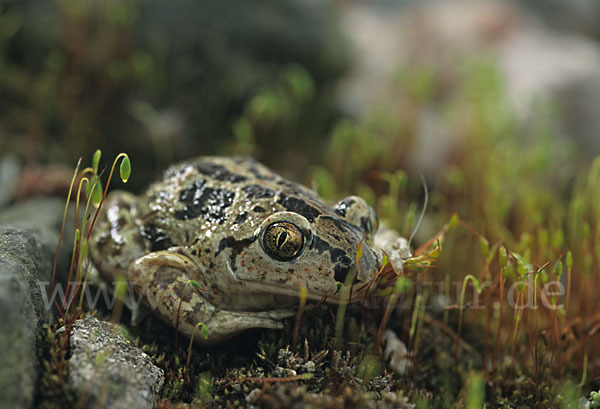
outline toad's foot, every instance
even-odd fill
[[[210,345],[223,341],[245,330],[252,328],[260,328],[279,329],[283,328],[282,319],[293,316],[295,312],[291,310],[276,310],[255,312],[245,311],[229,311],[220,309],[210,304],[192,284],[191,277],[202,277],[202,273],[197,265],[186,256],[172,251],[158,251],[138,259],[129,269],[129,280],[135,290],[149,306],[151,310],[181,333],[194,339],[199,344]],[[207,330],[201,330],[200,326],[204,326]]]
[[[403,261],[412,256],[411,253],[408,241],[397,232],[394,230],[381,227],[378,231],[374,238],[374,244],[376,248],[382,251],[387,255],[388,261],[391,265],[396,273],[399,274],[403,271]]]

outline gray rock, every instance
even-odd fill
[[[46,249],[29,233],[10,227],[0,226],[0,318],[0,379],[0,407],[27,408],[31,406],[37,381],[39,365],[36,350],[41,326],[48,321],[48,310],[44,303],[38,283],[40,272],[49,268],[50,262],[44,256]]]
[[[47,295],[52,274],[52,264],[59,235],[64,207],[64,200],[44,198],[19,203],[0,211],[0,318],[0,389],[0,407],[23,408],[31,407],[38,379],[39,362],[37,354],[42,326],[50,320],[52,303]],[[65,236],[56,271],[64,276],[68,270],[73,237],[72,210],[65,231]],[[57,274],[57,282],[60,282],[60,274]]]
[[[0,225],[11,226],[15,228],[27,231],[34,237],[39,244],[40,259],[46,263],[42,266],[39,279],[49,282],[52,274],[52,263],[59,238],[65,204],[65,200],[58,198],[46,198],[36,198],[20,202],[0,211]],[[74,235],[73,207],[71,205],[66,222],[62,246],[57,263],[57,282],[66,282],[66,276],[69,267]]]
[[[152,408],[157,404],[159,392],[164,382],[164,374],[163,370],[154,365],[148,355],[143,352],[128,339],[119,333],[120,327],[97,319],[93,317],[87,317],[75,321],[71,330],[70,347],[71,356],[68,361],[69,375],[69,383],[79,394],[81,407],[94,408],[121,408],[125,409],[138,408]]]

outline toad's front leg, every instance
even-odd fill
[[[137,260],[131,266],[129,270],[129,281],[135,290],[149,306],[151,310],[166,322],[175,327],[177,331],[189,337],[196,331],[193,339],[200,344],[211,345],[227,339],[238,333],[251,328],[264,328],[279,329],[283,327],[281,319],[295,315],[293,311],[287,310],[279,310],[258,312],[228,311],[217,308],[208,302],[190,283],[192,277],[202,277],[202,273],[197,264],[185,255],[177,252],[165,250],[151,253]],[[206,326],[209,333],[202,335],[197,328],[200,323]]]
[[[407,240],[394,230],[382,227],[377,232],[374,238],[374,246],[378,249],[383,251],[387,255],[389,263],[390,263],[396,273],[399,274],[403,271],[403,261],[411,257],[411,253],[409,244]]]

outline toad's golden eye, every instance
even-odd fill
[[[288,222],[275,222],[267,227],[263,233],[261,243],[264,251],[271,257],[280,261],[288,261],[293,259],[300,255],[304,247],[305,242],[305,238],[302,230],[292,223]]]

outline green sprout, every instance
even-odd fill
[[[208,339],[209,333],[208,327],[203,323],[202,322],[198,322],[193,329],[188,348],[188,353],[186,362],[185,373],[186,374],[185,378],[187,379],[188,378],[190,362],[191,361],[192,347],[193,343],[195,334],[197,329],[201,327],[201,334],[205,340]]]
[[[471,274],[467,274],[464,278],[461,290],[459,305],[459,315],[457,335],[455,343],[455,365],[458,365],[458,360],[459,342],[462,326],[463,319],[464,301],[467,285],[470,280],[477,293],[480,294],[482,289],[478,279]]]
[[[79,311],[81,311],[83,300],[83,292],[81,288],[85,288],[89,274],[89,270],[84,273],[83,269],[89,253],[89,238],[95,222],[107,193],[108,188],[116,164],[121,159],[120,175],[123,182],[127,181],[131,173],[131,165],[127,154],[121,153],[115,159],[104,191],[102,191],[100,178],[102,174],[98,171],[102,152],[98,150],[92,155],[92,165],[80,171],[81,158],[77,164],[71,182],[65,206],[59,239],[57,246],[53,268],[52,279],[52,292],[55,284],[56,264],[58,255],[64,234],[64,229],[69,205],[73,191],[73,187],[79,177],[79,181],[75,198],[75,236],[73,244],[73,250],[65,294],[67,299],[66,305],[57,306],[62,317],[68,315],[71,303],[79,291]],[[85,192],[86,201],[82,220],[79,219],[80,198],[82,192]],[[92,222],[88,226],[88,221],[91,215],[90,210],[90,204],[96,208]],[[75,273],[76,282],[82,283],[71,287],[72,274]]]

